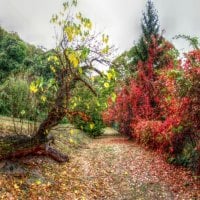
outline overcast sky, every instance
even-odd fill
[[[0,0],[0,25],[10,31],[18,32],[21,38],[30,43],[37,45],[41,45],[47,48],[54,47],[55,43],[54,37],[54,31],[53,27],[49,22],[52,14],[57,12],[60,10],[63,0]],[[107,32],[110,36],[112,42],[122,51],[130,48],[138,38],[141,31],[140,26],[142,12],[145,8],[146,0],[79,0],[79,5],[80,9],[87,17],[91,18],[96,27],[101,30]],[[165,30],[164,36],[171,41],[173,36],[180,34],[185,34],[193,36],[200,36],[200,0],[154,0],[155,6],[158,12],[161,28]],[[175,41],[176,47],[180,50],[187,47],[185,42],[182,40]]]

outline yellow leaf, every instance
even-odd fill
[[[100,106],[100,104],[98,100],[97,102],[97,106]]]
[[[78,194],[78,190],[75,190],[74,193],[77,194]]]
[[[76,18],[80,20],[82,19],[82,14],[80,12],[76,14]]]
[[[104,54],[108,54],[109,50],[109,46],[107,44],[106,47],[104,49],[103,48],[101,52]]]
[[[57,56],[49,56],[47,60],[50,61],[58,62],[59,60]]]
[[[95,125],[94,123],[90,123],[90,129],[94,129]]]
[[[109,36],[107,35],[106,37],[103,33],[102,37],[102,41],[107,44],[109,40]]]
[[[56,68],[55,70],[54,66],[50,66],[51,71],[54,73],[56,72]]]
[[[107,73],[107,77],[109,81],[110,80],[112,79],[112,74],[111,73]]]
[[[36,183],[38,185],[42,184],[41,183],[41,181],[40,180],[36,180],[35,184]]]
[[[109,83],[105,82],[107,83],[104,83],[104,87],[107,88],[109,88]]]
[[[76,102],[74,102],[73,107],[74,108],[77,106]]]
[[[16,189],[20,188],[19,187],[15,182],[14,187]]]
[[[71,144],[74,143],[73,139],[71,138],[70,137],[69,141]]]
[[[72,42],[73,40],[75,35],[74,34],[74,28],[72,26],[68,26],[65,28],[65,32],[68,38],[69,42]]]
[[[68,57],[70,61],[76,69],[77,65],[78,67],[79,61],[75,53],[71,53],[71,55],[70,53]]]
[[[81,75],[83,72],[83,71],[81,67],[79,67],[78,70]]]
[[[114,92],[111,94],[111,98],[114,103],[116,99],[116,97],[117,97],[115,93]]]
[[[92,29],[92,23],[89,19],[85,19],[84,23],[84,27],[88,29]]]
[[[35,93],[39,90],[38,89],[34,82],[33,81],[30,85],[29,90],[30,88],[30,92]]]
[[[71,136],[72,135],[74,134],[74,130],[72,128],[70,131]]]
[[[41,99],[44,103],[46,100],[46,96],[42,95],[41,98]]]
[[[128,174],[127,170],[126,172],[124,172],[125,175],[129,175]]]

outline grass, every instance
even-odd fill
[[[67,154],[71,154],[74,150],[87,144],[90,140],[87,135],[80,130],[75,128],[73,125],[69,124],[61,124],[51,129],[50,134],[54,136],[55,140],[55,142],[54,146],[58,149]],[[40,123],[36,123],[29,121],[25,121],[21,122],[20,119],[13,118],[2,116],[0,116],[0,136],[20,134],[31,135],[36,131],[39,124]]]

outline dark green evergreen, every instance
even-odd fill
[[[147,11],[143,12],[143,16],[141,24],[142,34],[138,42],[130,51],[130,55],[132,56],[132,60],[131,64],[132,64],[130,69],[131,71],[135,71],[135,65],[137,65],[138,61],[143,61],[143,62],[147,61],[148,57],[148,52],[149,46],[150,46],[152,41],[152,37],[159,39],[159,27],[160,29],[158,15],[153,3],[151,0],[148,0],[146,6],[146,10]]]
[[[157,13],[157,11],[155,10],[153,2],[150,0],[148,0],[146,7],[146,14],[144,11],[143,16],[143,17],[141,25],[142,30],[143,34],[143,37],[146,39],[144,40],[150,41],[152,35],[157,36],[159,33],[159,21]]]

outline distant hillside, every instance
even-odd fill
[[[10,74],[17,73],[21,71],[29,71],[36,75],[43,75],[48,76],[49,72],[49,68],[47,66],[47,58],[49,55],[50,51],[46,52],[42,49],[29,44],[25,42],[19,37],[17,33],[11,32],[9,32],[0,27],[0,82],[4,81]]]

